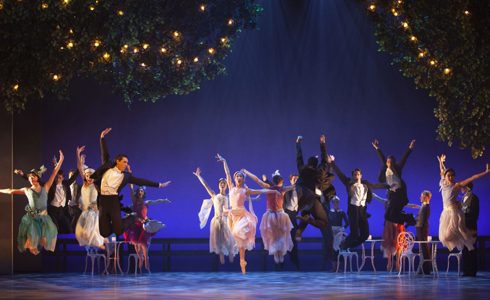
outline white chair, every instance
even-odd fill
[[[460,266],[462,255],[462,251],[460,251],[456,253],[450,253],[448,256],[447,262],[447,266],[446,273],[448,273],[450,264],[450,259],[451,257],[455,257],[457,260],[458,275],[460,275]]]
[[[420,255],[412,252],[413,247],[415,243],[415,237],[413,233],[409,232],[401,232],[397,238],[397,243],[398,247],[401,251],[399,265],[400,263],[400,269],[398,275],[401,275],[401,273],[404,269],[405,265],[404,262],[405,262],[404,258],[408,259],[408,273],[410,276],[412,272],[415,272],[415,258],[418,257],[420,262]]]
[[[99,253],[98,253],[96,248],[88,247],[86,247],[87,254],[86,256],[84,274],[86,273],[88,264],[90,258],[91,264],[91,274],[94,275],[94,270],[95,262],[97,262],[97,267],[100,273],[100,259],[102,259],[104,264],[103,266],[104,268],[104,272],[102,273],[105,273],[107,269],[107,262],[105,254]]]
[[[127,262],[127,268],[126,272],[128,275],[129,271],[131,258],[135,259],[134,260],[134,265],[135,263],[134,270],[134,274],[138,274],[138,268],[140,273],[141,273],[141,269],[139,269],[139,257],[136,253],[133,253],[129,254]]]
[[[348,250],[340,250],[338,255],[337,258],[337,265],[336,272],[340,271],[339,270],[340,261],[340,257],[342,257],[344,261],[344,273],[348,272],[347,271],[347,259],[349,259],[350,268],[350,272],[353,272],[352,267],[352,259],[355,255],[355,259],[357,270],[358,273],[359,271],[359,260],[357,252],[351,252],[351,251],[347,249]],[[339,232],[338,235],[344,235],[344,239],[346,235],[346,233],[345,232]]]

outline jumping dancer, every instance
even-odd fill
[[[216,253],[219,257],[221,265],[225,263],[224,256],[228,256],[230,263],[233,262],[234,258],[238,251],[235,241],[228,226],[227,216],[229,212],[229,201],[226,194],[227,186],[227,180],[221,177],[218,182],[219,192],[217,195],[202,177],[200,168],[197,168],[193,174],[197,177],[212,199],[204,199],[199,213],[200,227],[201,229],[205,227],[212,208],[214,207],[214,215],[210,223],[210,236],[209,241],[210,253]]]
[[[244,275],[246,272],[246,267],[247,263],[245,259],[245,251],[254,249],[255,241],[257,218],[253,211],[253,207],[249,196],[266,193],[274,193],[279,196],[281,194],[275,190],[265,189],[257,190],[249,189],[245,184],[245,174],[240,171],[235,172],[233,177],[235,184],[233,182],[226,160],[221,156],[218,153],[216,157],[220,162],[223,162],[227,183],[230,189],[229,196],[231,206],[231,210],[228,217],[228,224],[239,250],[241,271]],[[245,206],[245,201],[248,197],[249,201],[249,207],[250,211],[246,210]]]
[[[277,170],[272,176],[272,183],[270,184],[263,181],[249,171],[244,169],[243,172],[263,188],[277,190],[281,195],[271,194],[266,194],[266,201],[267,209],[261,220],[260,230],[265,250],[268,250],[269,254],[274,256],[274,260],[276,264],[283,264],[285,254],[293,249],[293,242],[290,233],[293,227],[288,215],[284,212],[283,205],[285,193],[294,189],[294,186],[283,187],[284,180]]]
[[[58,231],[56,226],[47,212],[47,192],[53,184],[54,180],[58,173],[64,160],[63,152],[59,150],[59,159],[53,170],[52,174],[44,185],[39,184],[42,175],[46,170],[43,165],[39,170],[34,169],[27,173],[27,177],[32,186],[20,189],[0,189],[0,193],[15,195],[25,195],[28,200],[28,204],[25,209],[26,213],[22,218],[19,226],[19,230],[17,239],[19,252],[24,252],[26,249],[35,255],[39,254],[41,248],[54,252],[55,250]]]

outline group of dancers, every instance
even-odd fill
[[[70,172],[70,178],[65,181],[61,167],[64,161],[64,153],[59,150],[59,159],[54,158],[54,168],[48,180],[43,183],[41,178],[46,169],[43,165],[40,169],[33,169],[26,173],[16,169],[16,173],[26,178],[32,186],[19,189],[0,189],[1,193],[25,195],[29,201],[20,224],[17,241],[19,252],[29,251],[36,256],[42,248],[48,251],[55,251],[58,233],[73,233],[81,246],[92,247],[104,249],[110,236],[118,237],[124,233],[124,239],[134,245],[138,257],[140,271],[143,265],[149,272],[149,264],[147,250],[152,237],[165,225],[159,221],[148,218],[148,206],[155,203],[170,202],[166,198],[152,201],[146,200],[145,186],[164,188],[171,182],[159,183],[133,176],[128,164],[128,157],[123,154],[119,154],[111,161],[105,138],[112,128],[106,128],[100,135],[100,140],[102,164],[95,170],[85,165],[84,145],[76,149],[77,163],[77,170]],[[131,194],[132,206],[124,209],[127,214],[123,220],[121,213],[121,191],[129,183],[131,187]],[[76,182],[77,174],[83,174],[83,185],[78,188]],[[132,184],[141,186],[135,190]],[[70,222],[69,217],[73,218]]]
[[[372,144],[382,164],[377,182],[372,183],[364,179],[360,168],[353,169],[350,178],[342,172],[334,156],[327,153],[326,136],[320,135],[320,160],[317,155],[309,157],[305,165],[301,146],[303,138],[299,135],[296,140],[296,156],[298,173],[289,175],[290,185],[285,186],[283,177],[276,171],[269,180],[265,175],[261,179],[245,168],[231,174],[226,159],[218,154],[215,158],[224,165],[225,177],[218,180],[218,194],[213,190],[203,178],[199,167],[193,172],[205,188],[211,198],[203,201],[199,214],[200,228],[205,227],[213,207],[214,215],[210,222],[210,252],[218,255],[221,263],[225,263],[225,255],[232,263],[234,255],[239,254],[241,271],[246,274],[246,251],[254,249],[258,219],[253,209],[252,196],[266,194],[266,210],[261,219],[260,230],[265,250],[274,257],[274,262],[279,265],[283,264],[285,255],[289,252],[293,263],[299,268],[297,244],[301,239],[302,233],[309,224],[318,228],[324,239],[325,258],[332,260],[334,250],[348,250],[361,245],[369,237],[369,227],[367,206],[373,198],[379,199],[385,203],[383,242],[384,255],[388,258],[387,268],[391,269],[392,256],[397,255],[396,236],[408,226],[416,226],[418,239],[427,240],[431,193],[424,190],[421,195],[421,205],[409,204],[406,184],[402,177],[402,170],[415,145],[415,140],[411,141],[405,154],[398,163],[394,156],[385,156],[381,150],[379,141],[374,140]],[[107,127],[100,135],[102,165],[95,169],[87,167],[83,146],[76,149],[77,169],[70,173],[69,179],[65,180],[61,169],[64,159],[63,151],[59,151],[59,159],[55,159],[53,171],[45,183],[40,180],[46,168],[34,169],[27,173],[16,171],[28,180],[31,186],[20,189],[0,189],[1,193],[26,195],[28,202],[26,213],[21,220],[18,236],[18,249],[36,254],[43,248],[54,252],[58,232],[70,231],[70,223],[81,246],[104,248],[108,237],[124,235],[125,240],[135,245],[141,268],[143,264],[149,270],[147,253],[151,237],[164,226],[161,222],[148,218],[148,206],[155,203],[171,202],[165,199],[146,201],[146,187],[164,188],[171,182],[155,182],[133,176],[126,155],[121,154],[110,160],[105,137],[112,129]],[[441,176],[440,184],[444,207],[440,218],[439,231],[439,240],[451,251],[455,248],[463,251],[464,273],[470,276],[476,275],[476,226],[479,210],[478,198],[472,193],[473,181],[488,174],[490,170],[488,163],[484,171],[459,182],[455,181],[455,170],[445,168],[445,154],[438,157]],[[347,216],[339,207],[340,200],[332,183],[336,175],[347,190]],[[130,183],[132,206],[124,220],[121,215],[121,190]],[[405,207],[419,208],[418,218],[404,211]],[[250,177],[260,188],[251,189],[245,183],[246,177]],[[374,188],[387,191],[387,200],[373,193]],[[74,186],[78,174],[83,174],[83,184],[79,189]],[[66,221],[66,205],[74,219],[70,222]],[[457,201],[460,190],[464,192],[463,201]],[[347,225],[351,229],[346,237],[344,232]],[[424,265],[424,272],[430,272],[430,268]],[[428,255],[428,249],[423,248],[424,256]],[[248,201],[248,211],[244,205]]]

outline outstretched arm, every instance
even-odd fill
[[[377,154],[380,160],[382,165],[384,166],[386,162],[386,158],[381,149],[380,150],[380,145],[379,140],[375,139],[374,139],[372,143],[372,145],[376,151]]]
[[[298,172],[300,172],[304,165],[303,155],[302,152],[301,143],[303,139],[303,137],[302,136],[298,136],[296,142],[296,154],[297,166]]]
[[[407,150],[401,159],[399,163],[399,167],[402,169],[404,166],[415,145],[416,140],[414,138],[410,143]]]
[[[474,175],[462,181],[456,183],[455,186],[457,187],[461,187],[465,186],[471,182],[484,176],[490,173],[490,167],[488,163],[486,165],[485,171],[482,172]]]
[[[211,197],[214,197],[216,193],[213,190],[207,183],[203,178],[201,175],[201,171],[199,167],[198,167],[195,172],[192,173],[197,177],[208,193]]]
[[[326,137],[325,135],[321,135],[320,138],[320,143],[321,161],[321,165],[326,166],[328,165],[327,160],[327,154],[326,141]]]
[[[155,200],[147,200],[146,199],[145,204],[150,205],[161,203],[171,203],[171,201],[167,199],[157,199]]]
[[[446,170],[446,168],[444,164],[445,163],[446,155],[444,154],[439,155],[441,156],[437,156],[438,162],[439,162],[440,174],[441,178],[444,178],[444,174]]]
[[[257,176],[245,169],[242,169],[243,172],[259,185],[263,188],[267,189],[270,188],[270,185],[259,179]]]
[[[6,189],[0,189],[0,193],[6,194],[17,195],[25,195],[25,193],[24,189],[12,189],[8,188]]]
[[[57,162],[56,166],[55,166],[51,175],[47,181],[44,186],[44,187],[47,192],[50,188],[57,174],[61,167],[64,160],[64,156],[62,151],[60,149],[59,152],[59,159]]]
[[[226,159],[219,154],[217,154],[216,157],[219,162],[223,162],[223,165],[226,176],[227,183],[230,190],[233,186],[234,188],[233,182],[228,165],[227,164]]]
[[[268,194],[275,194],[278,196],[282,195],[281,194],[279,191],[268,189],[260,189],[254,190],[256,189],[251,189],[247,188],[247,195],[251,195]]]
[[[111,128],[107,128],[103,130],[100,135],[100,140],[101,158],[102,164],[104,164],[108,162],[110,158],[105,140],[105,136],[113,129]]]
[[[327,160],[329,164],[330,165],[332,166],[335,172],[343,184],[347,186],[349,182],[349,178],[344,174],[336,164],[335,161],[335,157],[332,155],[328,155]]]

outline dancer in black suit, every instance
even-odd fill
[[[432,195],[430,191],[425,190],[421,194],[420,198],[421,204],[417,217],[416,224],[416,239],[419,241],[428,241],[429,228],[430,206],[430,202]],[[423,254],[424,259],[430,259],[431,255],[428,244],[420,244],[420,247]],[[432,266],[431,262],[425,261],[422,270],[424,274],[431,274]]]
[[[170,181],[162,183],[154,182],[149,180],[138,178],[126,171],[128,164],[128,157],[123,154],[116,155],[115,160],[109,160],[109,155],[104,137],[111,131],[111,128],[107,128],[100,134],[100,140],[102,164],[91,176],[99,192],[98,204],[99,208],[99,228],[102,236],[107,237],[113,233],[117,236],[121,235],[124,230],[121,218],[121,211],[120,198],[119,194],[124,186],[129,183],[143,186],[163,188],[169,185]]]
[[[477,234],[477,223],[479,215],[479,200],[477,196],[473,193],[473,183],[471,182],[461,189],[463,193],[464,193],[462,207],[465,217],[465,223],[467,228],[475,233],[475,237]],[[463,276],[471,276],[473,277],[477,275],[478,260],[476,242],[475,242],[473,250],[469,251],[467,247],[464,247],[463,252]]]

